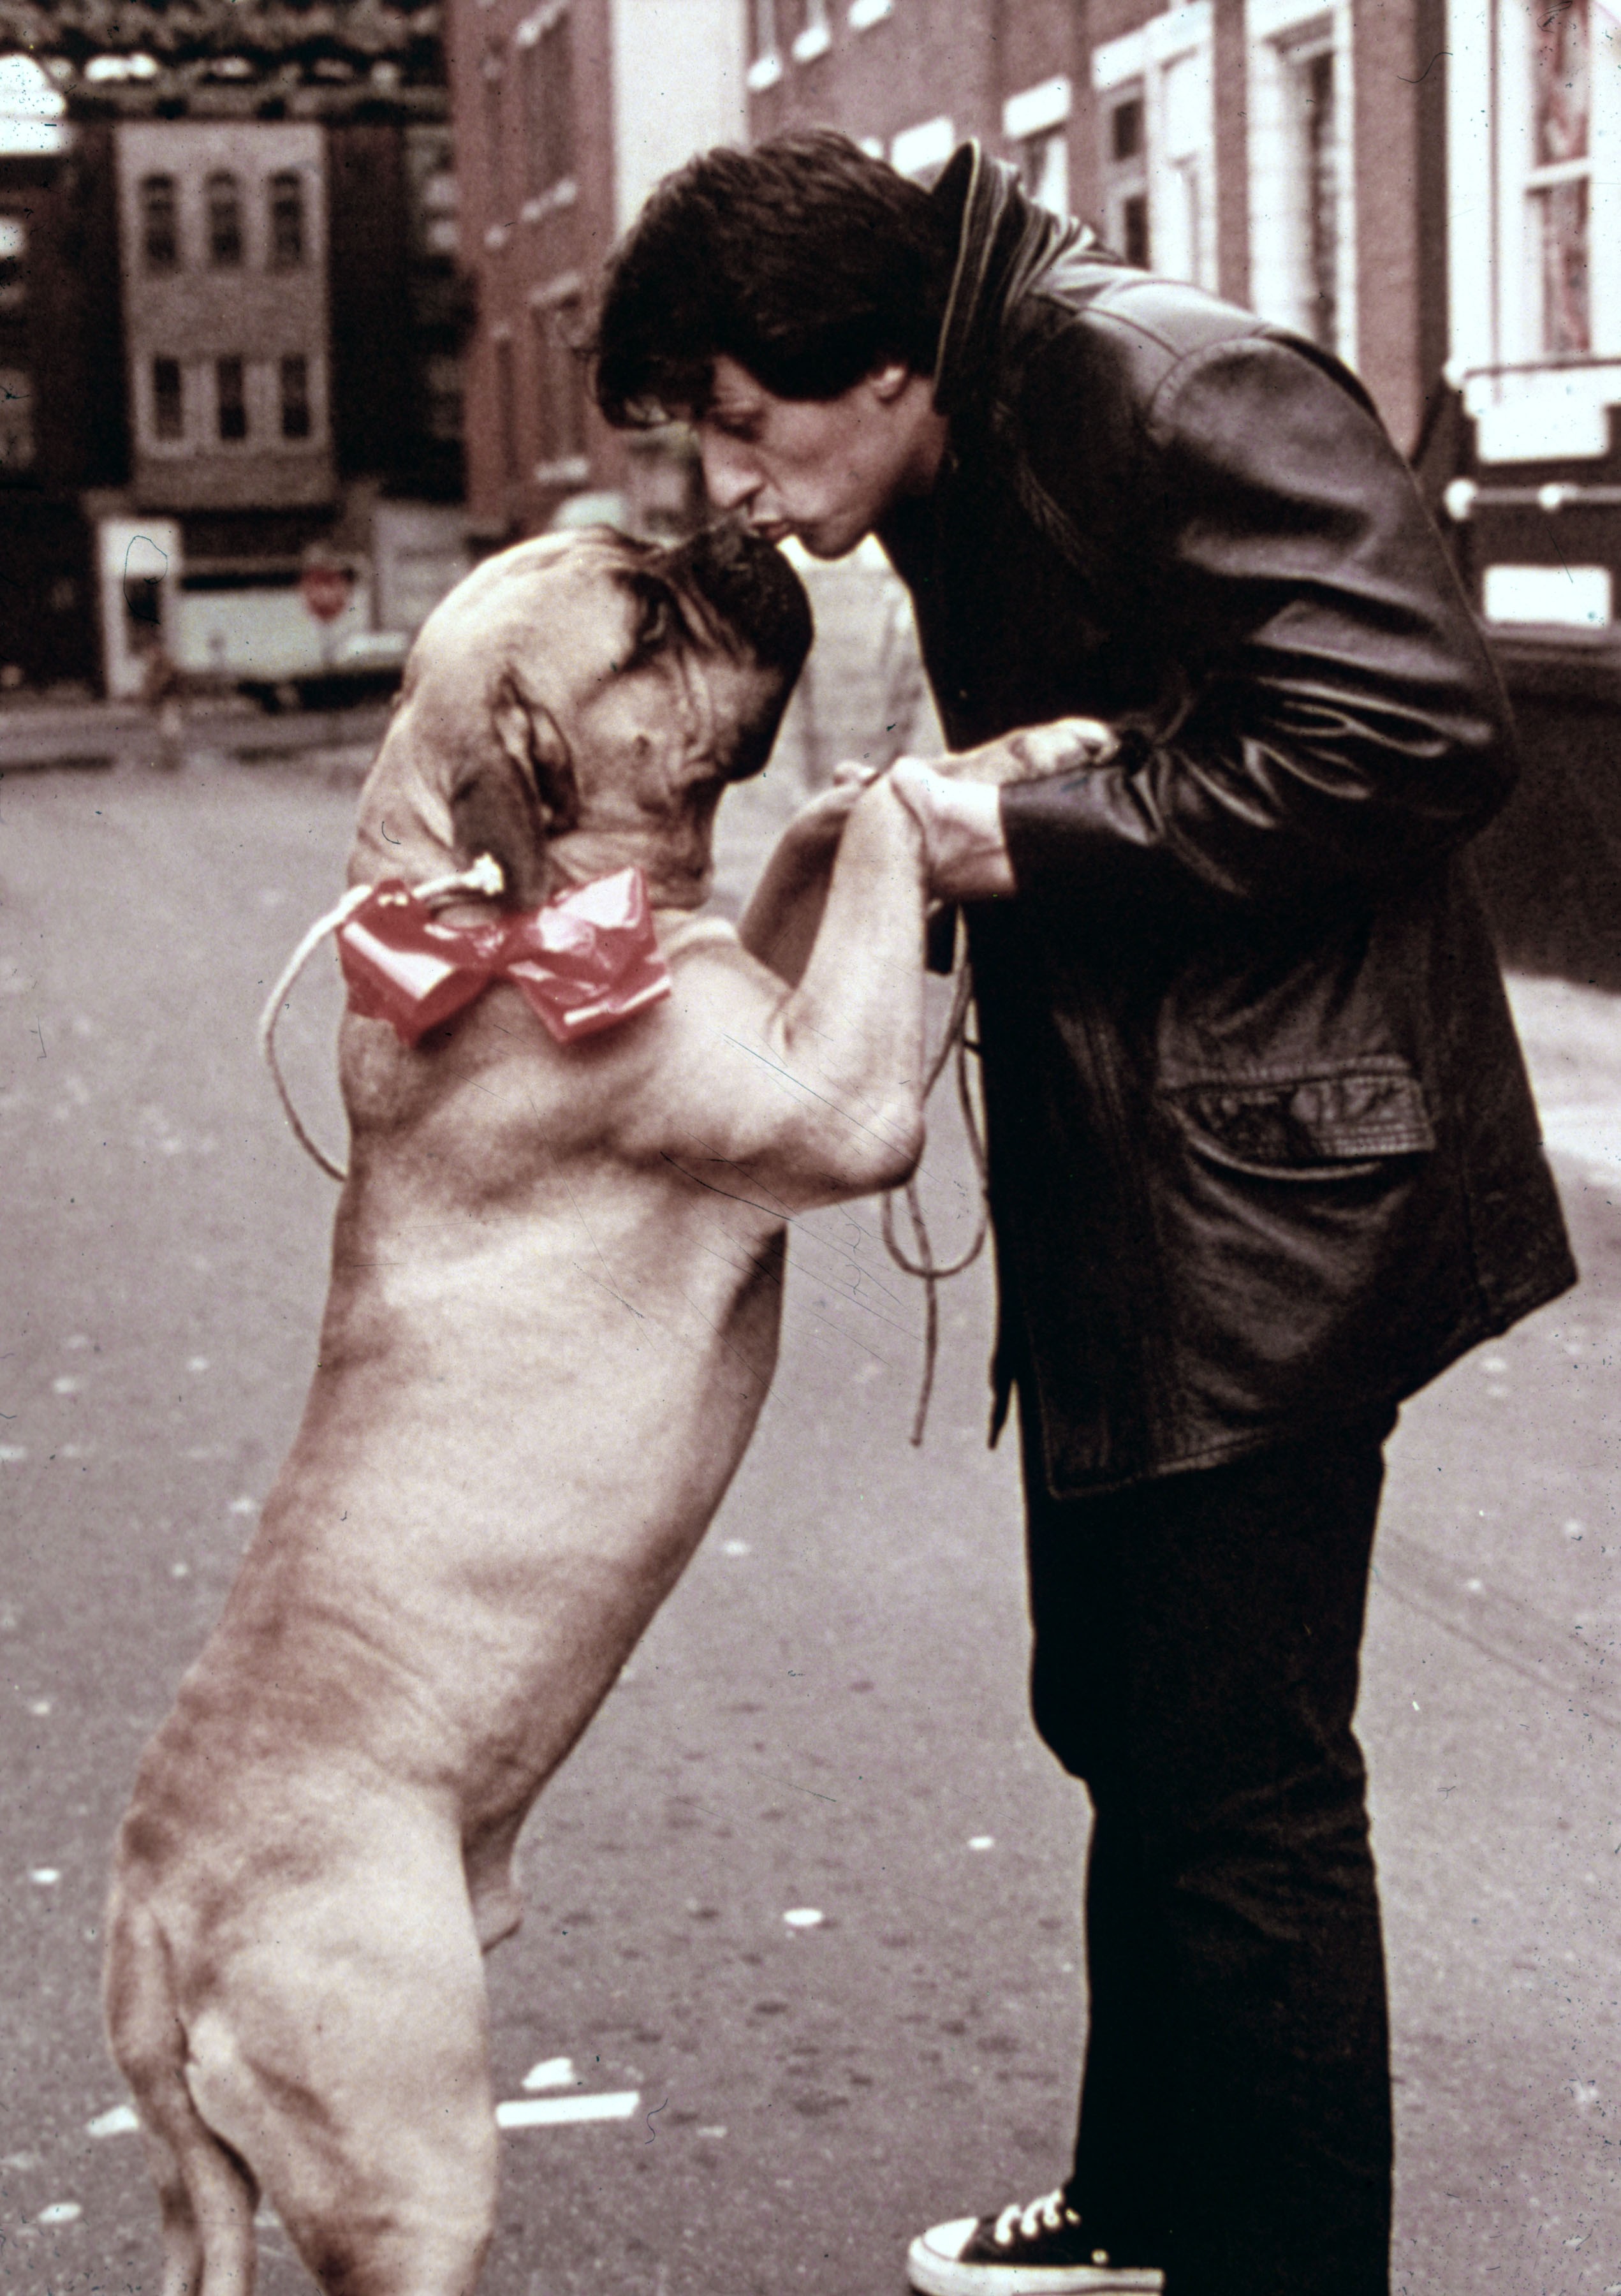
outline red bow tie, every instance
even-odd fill
[[[495,980],[515,985],[556,1041],[566,1044],[602,1030],[669,994],[670,978],[657,943],[644,881],[639,869],[630,867],[571,890],[536,910],[469,927],[441,924],[408,888],[395,881],[377,885],[337,931],[337,941],[351,1010],[364,1017],[388,1021],[408,1046],[475,999]]]

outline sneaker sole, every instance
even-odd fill
[[[963,2261],[945,2256],[921,2236],[913,2243],[907,2259],[908,2284],[921,2296],[1161,2296],[1165,2277],[1158,2268],[1087,2266],[1041,2266]]]

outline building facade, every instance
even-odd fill
[[[1445,81],[1433,78],[1435,51],[1445,45],[1440,0],[1199,0],[1167,10],[1142,1],[973,0],[750,0],[750,136],[818,122],[838,125],[908,174],[928,181],[965,135],[1017,164],[1036,197],[1084,218],[1126,258],[1231,296],[1326,343],[1360,369],[1401,442],[1411,445],[1445,358],[1445,181],[1433,159],[1444,125]]]
[[[64,101],[43,70],[18,61],[9,72],[0,64],[0,688],[94,682],[98,658],[94,577],[80,491],[120,477],[127,457],[120,370],[119,287],[115,241],[111,138],[78,134],[66,124]]]
[[[610,433],[594,416],[577,348],[589,323],[590,296],[603,259],[656,181],[701,147],[743,138],[746,129],[742,13],[736,0],[449,0],[446,27],[466,264],[474,280],[478,323],[469,350],[468,499],[475,545],[487,549],[564,515],[617,515],[650,529],[684,522],[694,510],[692,465],[679,451]]]
[[[12,562],[43,563],[35,537],[22,534],[23,496],[54,488],[85,573],[86,643],[70,672],[35,638],[28,660],[0,628],[0,675],[41,685],[94,673],[112,693],[139,693],[160,647],[197,681],[252,684],[266,693],[346,660],[384,672],[434,601],[464,569],[462,350],[470,316],[459,259],[448,108],[435,12],[422,0],[381,0],[305,13],[260,0],[199,0],[181,16],[147,0],[127,0],[115,22],[41,8],[20,27],[44,62],[0,57],[0,114],[10,82],[32,73],[49,98],[30,151],[12,152],[0,126],[0,506]],[[335,561],[349,578],[348,605],[323,625],[307,608],[301,578],[312,557]],[[0,11],[15,35],[25,0]]]

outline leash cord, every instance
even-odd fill
[[[335,907],[309,928],[294,950],[271,991],[259,1018],[257,1040],[271,1072],[285,1117],[297,1140],[324,1173],[341,1185],[348,1178],[348,1168],[334,1162],[307,1132],[293,1103],[276,1055],[274,1035],[284,1003],[315,951],[328,936],[335,933],[372,895],[374,887],[361,885],[351,888]],[[499,864],[488,854],[480,856],[471,869],[410,888],[413,897],[421,902],[467,891],[493,898],[500,893],[505,882]]]
[[[922,1097],[925,1107],[948,1062],[954,1061],[958,1100],[978,1182],[979,1201],[976,1230],[969,1248],[954,1262],[944,1267],[936,1262],[914,1175],[899,1193],[906,1206],[916,1259],[910,1257],[896,1234],[894,1207],[897,1191],[886,1191],[881,1210],[881,1234],[891,1259],[902,1271],[923,1282],[925,1288],[924,1365],[910,1439],[913,1447],[921,1447],[932,1395],[939,1339],[938,1287],[941,1282],[965,1271],[977,1259],[984,1246],[988,1226],[987,1154],[978,1113],[974,1106],[968,1072],[967,1016],[972,995],[970,974],[965,964],[960,971],[948,1023],[925,1077]]]

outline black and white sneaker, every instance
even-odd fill
[[[1157,2267],[1118,2261],[1090,2234],[1060,2188],[1023,2207],[1013,2203],[994,2217],[960,2219],[935,2226],[913,2241],[908,2255],[908,2280],[921,2296],[1160,2296],[1164,2274]]]

